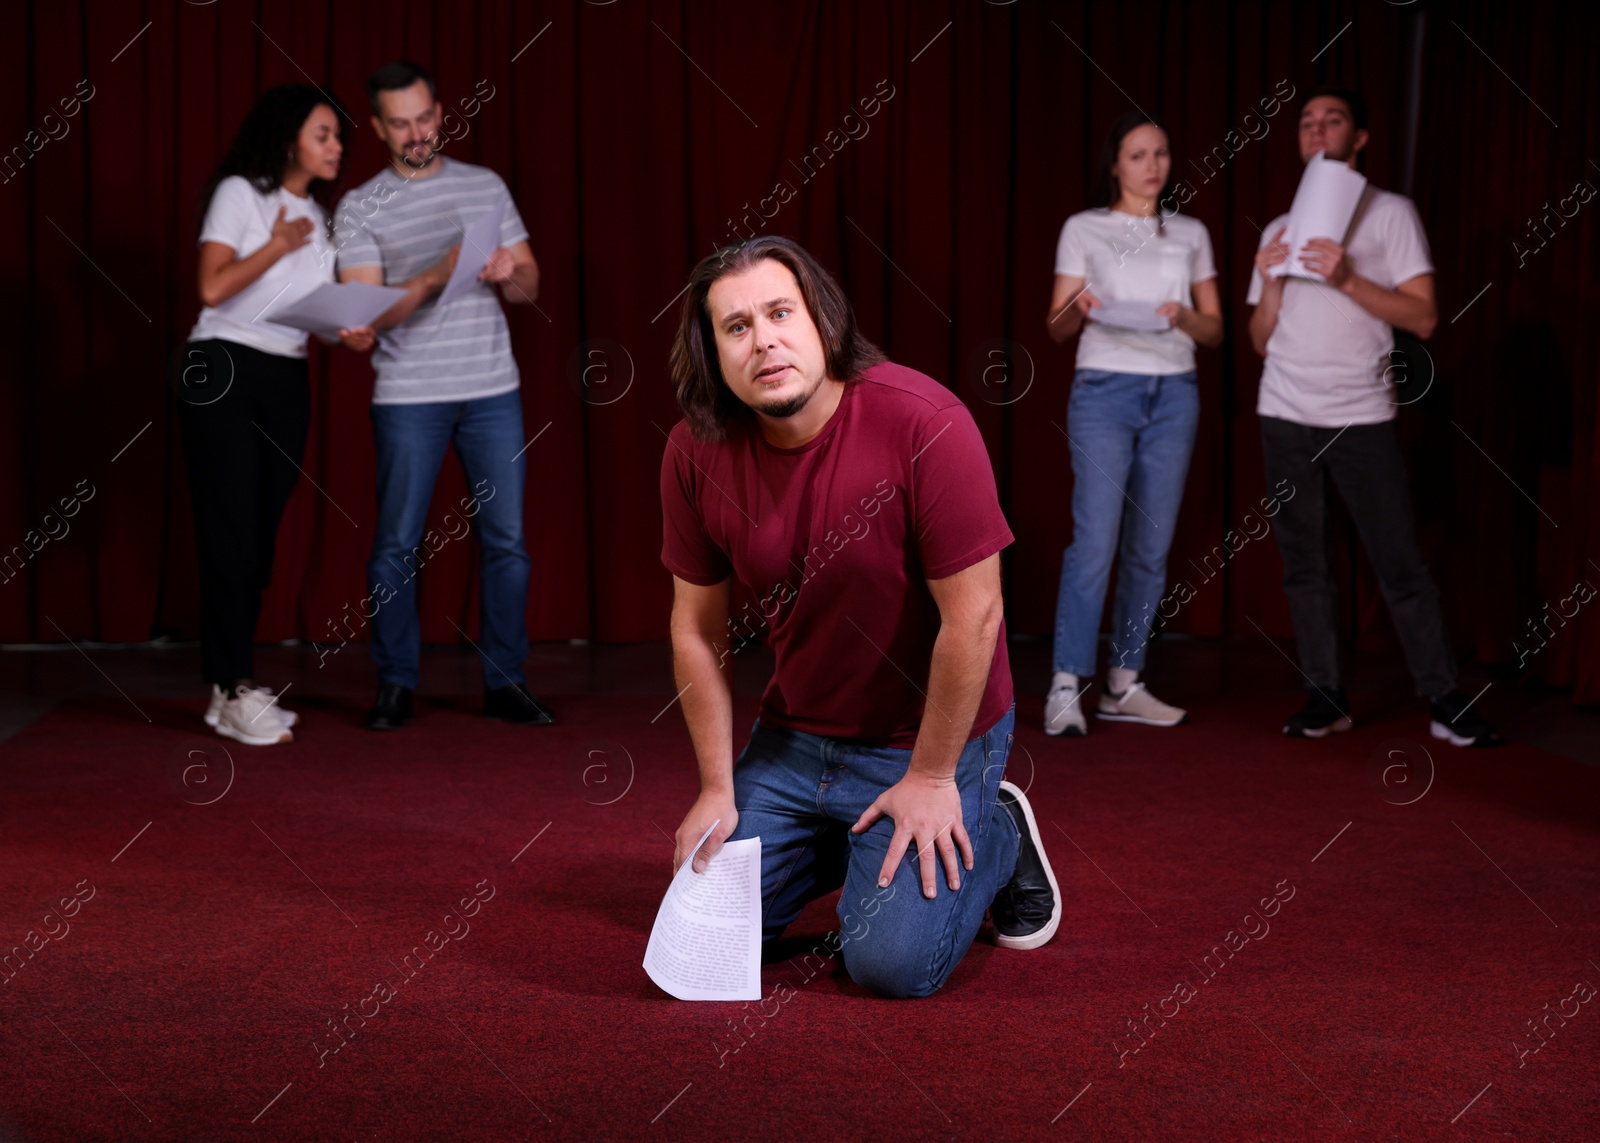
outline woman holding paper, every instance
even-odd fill
[[[1197,344],[1215,348],[1222,340],[1222,317],[1209,236],[1202,222],[1176,214],[1167,135],[1143,113],[1129,112],[1114,122],[1099,160],[1090,208],[1068,218],[1060,235],[1047,330],[1057,343],[1080,334],[1066,425],[1073,462],[1073,540],[1064,555],[1059,589],[1052,678],[1045,709],[1045,733],[1083,735],[1088,727],[1080,700],[1095,669],[1098,632],[1114,555],[1119,558],[1107,685],[1098,702],[1099,718],[1161,726],[1178,725],[1186,712],[1156,699],[1138,679],[1166,580],[1166,564],[1196,431],[1199,408],[1194,352]]]
[[[270,578],[278,525],[297,478],[310,420],[306,332],[262,318],[273,305],[292,301],[335,278],[329,213],[342,155],[339,108],[315,86],[285,85],[263,92],[202,192],[198,285],[203,307],[187,341],[172,362],[200,567],[202,668],[212,694],[205,720],[220,734],[254,746],[291,741],[295,717],[253,679],[253,640],[263,592]],[[357,351],[369,350],[375,338],[370,328],[340,330],[337,342]]]

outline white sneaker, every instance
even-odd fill
[[[1100,697],[1097,714],[1100,718],[1113,721],[1125,721],[1163,727],[1177,726],[1186,719],[1186,711],[1158,700],[1148,692],[1143,681],[1132,683],[1120,696],[1112,694],[1108,688]]]
[[[249,745],[269,745],[293,742],[293,734],[274,702],[270,691],[264,688],[246,688],[233,698],[225,698],[221,705],[215,729],[217,733]]]
[[[217,726],[223,705],[227,700],[227,695],[220,686],[213,684],[211,701],[204,717],[205,723],[213,728]],[[296,725],[298,718],[296,713],[285,708],[279,703],[275,708],[284,724],[290,727]],[[270,696],[272,692],[270,688],[258,688]]]
[[[1086,732],[1086,720],[1081,703],[1082,693],[1077,683],[1064,681],[1054,681],[1046,699],[1044,729],[1047,735],[1085,736]],[[1061,680],[1061,673],[1057,672],[1056,679]]]

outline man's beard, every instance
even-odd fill
[[[785,419],[796,415],[805,408],[821,386],[818,384],[804,392],[788,398],[764,404],[753,406],[757,412],[775,419]]]
[[[421,170],[428,166],[437,158],[439,153],[436,148],[430,146],[426,148],[425,157],[418,159],[414,156],[412,147],[407,147],[398,157],[401,164],[414,170]]]

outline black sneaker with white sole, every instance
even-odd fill
[[[1432,721],[1430,729],[1432,736],[1460,747],[1486,747],[1496,745],[1501,741],[1491,726],[1472,706],[1473,701],[1459,691],[1453,690],[1432,701]]]
[[[1349,730],[1353,724],[1348,712],[1349,702],[1343,688],[1322,689],[1318,688],[1311,690],[1304,708],[1289,718],[1282,733],[1289,736],[1311,738],[1321,738],[1335,732]]]
[[[1020,844],[1015,871],[1011,879],[997,894],[990,907],[998,946],[1014,949],[1032,949],[1047,943],[1056,933],[1061,918],[1061,898],[1055,877],[1044,852],[1036,820],[1022,790],[1009,781],[1002,781],[995,801],[1011,816],[1019,831]]]

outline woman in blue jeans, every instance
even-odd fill
[[[1057,343],[1080,334],[1066,427],[1073,461],[1073,541],[1064,554],[1058,599],[1052,679],[1045,706],[1045,733],[1081,735],[1088,729],[1081,699],[1095,670],[1099,625],[1114,556],[1119,563],[1106,687],[1098,699],[1098,717],[1161,726],[1178,725],[1186,712],[1154,698],[1138,679],[1166,578],[1166,565],[1198,421],[1195,346],[1219,346],[1224,332],[1209,236],[1202,222],[1178,215],[1165,130],[1140,112],[1128,112],[1112,125],[1096,170],[1090,208],[1068,218],[1059,239],[1048,331]]]

